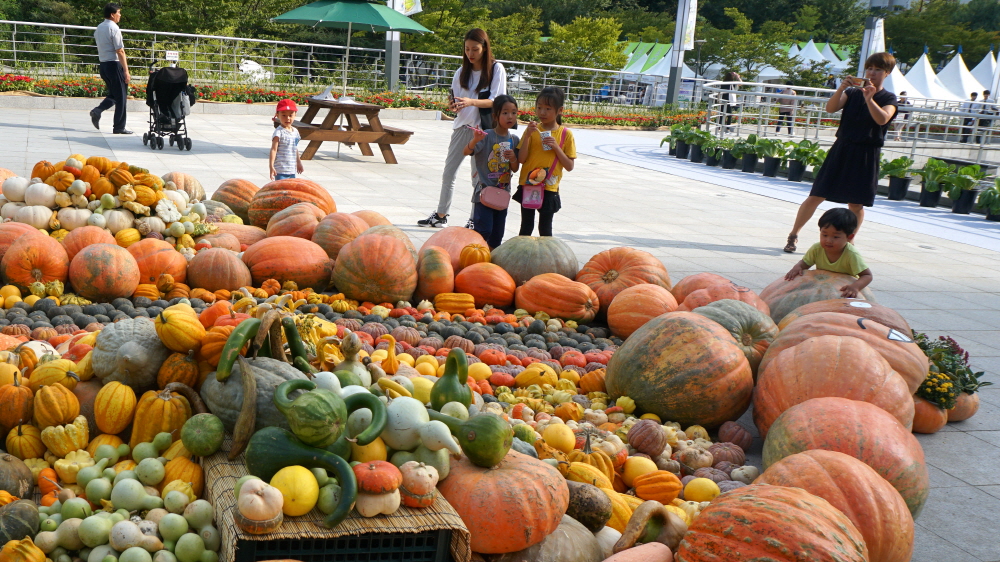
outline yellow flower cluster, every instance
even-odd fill
[[[938,372],[930,372],[925,380],[918,389],[917,395],[922,397],[946,409],[953,407],[960,390],[947,374]]]

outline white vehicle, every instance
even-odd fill
[[[273,72],[266,70],[258,63],[252,60],[245,59],[240,62],[239,68],[240,72],[245,75],[248,82],[257,83],[269,80],[273,78]]]

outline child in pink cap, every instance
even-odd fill
[[[301,139],[298,131],[292,126],[297,110],[295,102],[290,99],[284,99],[278,102],[276,110],[276,116],[279,126],[276,127],[272,136],[271,148],[269,156],[269,176],[271,180],[291,179],[304,172],[304,168],[297,149],[297,144]]]

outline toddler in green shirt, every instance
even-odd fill
[[[873,275],[855,246],[851,243],[858,224],[856,215],[847,208],[835,208],[825,212],[819,220],[821,241],[810,247],[803,258],[785,275],[785,280],[792,280],[814,265],[819,270],[848,274],[858,279],[854,282],[840,287],[843,298],[855,298],[873,279]]]

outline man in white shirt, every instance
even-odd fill
[[[982,96],[983,96],[980,105],[980,114],[987,116],[992,116],[997,114],[998,110],[995,98],[991,97],[991,92],[988,90],[984,90]],[[988,117],[979,119],[979,129],[974,143],[979,144],[981,139],[981,135],[990,135],[989,128],[996,126],[997,121]]]
[[[960,111],[966,113],[974,113],[979,112],[980,104],[976,102],[978,95],[977,91],[970,94],[970,101],[964,102],[960,107]],[[967,117],[963,119],[962,137],[961,135],[960,143],[966,143],[972,131],[972,125],[976,122],[975,118]]]
[[[104,20],[96,29],[94,35],[100,63],[100,75],[105,83],[108,94],[97,107],[89,112],[93,125],[99,129],[100,114],[114,105],[115,109],[113,128],[113,134],[133,134],[126,127],[126,105],[128,86],[131,79],[121,33],[117,24],[122,19],[119,4],[109,2],[104,8]]]

